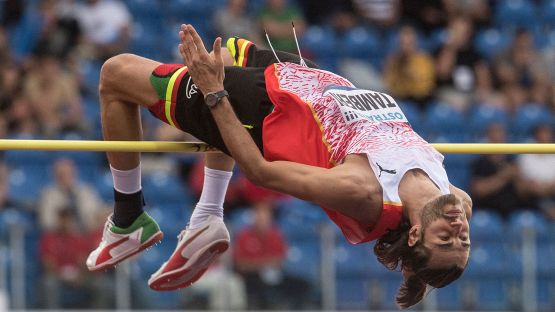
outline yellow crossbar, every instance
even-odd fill
[[[84,151],[107,152],[173,152],[194,153],[217,152],[215,148],[211,147],[204,143],[188,142],[139,141],[97,141],[75,140],[16,140],[0,139],[0,150],[18,150],[41,151]],[[522,143],[514,144],[461,143],[437,143],[432,145],[440,152],[447,154],[555,154],[555,144],[526,144]]]

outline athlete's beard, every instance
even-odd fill
[[[453,205],[460,204],[460,202],[455,195],[451,194],[447,194],[438,197],[432,200],[425,205],[422,211],[421,220],[422,228],[425,229],[429,224],[438,219],[444,217],[445,212],[444,211],[444,207],[447,205]]]

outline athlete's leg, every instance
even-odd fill
[[[208,153],[205,157],[205,172],[202,192],[199,200],[192,214],[187,228],[180,237],[175,251],[167,262],[162,265],[158,271],[153,274],[149,280],[149,286],[156,290],[171,290],[188,286],[201,277],[211,263],[223,252],[229,248],[229,234],[223,222],[223,206],[226,193],[235,163],[231,157],[223,153]],[[222,54],[224,58],[224,65],[229,66],[233,65],[233,60],[227,50],[223,49]]]
[[[136,153],[109,152],[107,154],[114,180],[114,213],[107,222],[100,245],[88,256],[87,265],[90,270],[104,270],[112,267],[129,257],[152,245],[161,239],[163,235],[155,221],[143,211],[143,199],[141,187],[140,154]],[[102,67],[99,88],[103,136],[105,140],[137,141],[142,139],[142,130],[140,116],[140,106],[147,106],[157,102],[157,95],[149,80],[150,74],[160,63],[134,55],[122,54],[108,60]]]

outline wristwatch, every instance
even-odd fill
[[[225,90],[215,92],[211,92],[205,95],[205,102],[208,107],[211,108],[215,107],[221,100],[224,97],[229,96],[228,92]]]

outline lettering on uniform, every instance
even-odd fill
[[[329,86],[324,92],[323,96],[331,96],[340,108],[344,120],[349,123],[355,122],[361,120],[366,120],[370,122],[384,122],[388,121],[403,122],[409,122],[393,98],[385,93],[342,86]]]

